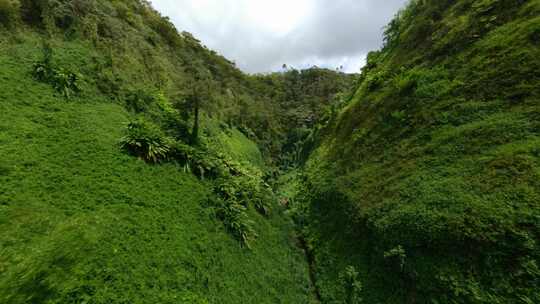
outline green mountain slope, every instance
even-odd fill
[[[361,75],[350,75],[318,68],[265,75],[244,75],[231,61],[208,49],[189,33],[180,33],[145,0],[0,0],[0,303],[468,303],[540,303],[540,59],[540,0],[414,0],[386,27],[384,48],[370,54]]]
[[[188,33],[179,34],[169,21],[158,14],[144,1],[22,1],[0,0],[0,243],[0,303],[311,303],[314,298],[304,253],[298,246],[294,227],[264,180],[271,151],[262,139],[284,131],[265,92],[255,90],[257,80],[241,73],[231,62],[204,47]],[[166,150],[157,150],[157,163],[143,160],[147,154],[131,155],[121,144],[131,133],[126,127],[141,121],[149,128],[137,144],[152,140],[167,144]],[[200,117],[194,118],[193,97],[200,99]],[[197,144],[191,141],[195,120],[200,128]],[[247,120],[244,114],[258,112]],[[273,153],[279,153],[278,143]]]
[[[67,101],[47,85],[35,81],[29,73],[33,56],[40,56],[32,38],[27,41],[9,46],[2,44],[0,58],[0,206],[0,303],[308,303],[311,295],[306,265],[302,253],[293,246],[292,224],[277,212],[267,220],[252,211],[258,238],[247,251],[222,228],[222,224],[204,207],[208,199],[214,195],[209,181],[202,181],[173,164],[151,165],[123,153],[119,146],[119,140],[131,114],[121,106],[104,100],[98,95]],[[79,55],[74,50],[85,50],[83,44],[65,43],[60,55],[70,62]],[[248,140],[240,134],[234,133],[235,142],[242,143]]]
[[[366,303],[536,303],[540,301],[539,281],[540,277],[540,156],[539,152],[540,110],[540,1],[485,0],[481,1],[428,1],[411,1],[387,28],[385,48],[370,54],[355,96],[320,133],[321,142],[306,167],[303,186],[299,191],[298,219],[304,224],[305,237],[314,257],[318,287],[325,303],[339,303],[345,298],[363,297]]]

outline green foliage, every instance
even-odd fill
[[[176,29],[173,23],[166,17],[161,17],[157,18],[152,18],[150,25],[156,33],[158,33],[166,42],[168,44],[173,47],[178,47],[181,42],[181,38]]]
[[[142,89],[138,89],[128,93],[125,99],[127,109],[132,111],[138,113],[148,112],[153,105],[157,105],[158,96],[151,91]]]
[[[158,126],[141,119],[129,123],[126,136],[121,140],[122,146],[125,150],[150,162],[174,161],[181,165],[184,172],[194,174],[203,180],[209,179],[213,186],[214,192],[217,198],[213,198],[209,205],[228,231],[246,247],[250,248],[257,235],[255,230],[253,221],[248,213],[248,208],[253,208],[263,215],[270,216],[272,204],[275,200],[270,186],[263,182],[260,169],[246,162],[239,162],[234,160],[215,149],[216,143],[211,143],[207,147],[206,136],[198,146],[189,145],[180,140],[175,141],[165,136]],[[168,110],[173,111],[165,99],[156,102]],[[230,150],[231,155],[241,155],[235,150],[243,147],[235,147]],[[224,140],[231,140],[228,136]],[[243,140],[241,144],[247,144]]]
[[[289,246],[290,226],[275,206],[276,198],[268,184],[281,169],[296,168],[313,151],[304,173],[290,180],[296,196],[283,201],[301,228],[323,302],[356,303],[362,298],[369,303],[538,303],[538,209],[539,196],[538,157],[539,1],[512,0],[412,1],[387,28],[384,49],[370,53],[360,78],[322,69],[245,76],[233,63],[202,46],[190,33],[180,33],[144,1],[26,1],[21,1],[21,19],[29,26],[17,28],[21,37],[2,45],[0,91],[5,124],[0,126],[0,145],[4,163],[0,163],[0,216],[2,251],[0,292],[5,302],[96,303],[156,302],[262,303],[266,302],[309,303],[307,275],[299,253]],[[43,87],[28,81],[20,71],[28,70],[26,58],[36,58],[35,42],[44,37],[60,46],[36,65],[34,76],[69,98],[82,84],[73,71],[85,74],[85,104],[60,104],[51,96],[42,96]],[[135,113],[145,118],[130,124],[122,146],[131,153],[161,166],[146,166],[113,148],[126,117]],[[251,251],[242,251],[222,230],[226,230]],[[77,222],[65,229],[53,223]],[[124,103],[131,114],[112,103]],[[14,90],[25,83],[29,90]],[[263,149],[266,164],[255,142]]]
[[[32,74],[36,80],[50,84],[60,94],[67,99],[69,99],[75,94],[81,92],[80,84],[81,76],[78,74],[64,68],[58,68],[53,65],[52,60],[52,49],[46,44],[43,51],[44,54],[43,59],[35,63],[33,66]]]
[[[126,129],[126,134],[121,140],[121,147],[133,155],[137,156],[149,162],[158,163],[167,159],[171,148],[171,139],[167,138],[159,128],[151,123],[142,119],[138,119],[129,123]]]
[[[16,0],[0,0],[0,25],[1,25],[7,28],[12,28],[17,22],[19,18],[19,7],[20,3]]]
[[[66,102],[59,96],[42,93],[48,88],[28,76],[29,62],[42,55],[39,44],[44,36],[42,30],[27,27],[19,29],[20,40],[2,36],[0,61],[0,181],[0,303],[20,304],[35,303],[94,303],[98,304],[145,303],[224,303],[311,303],[309,275],[303,254],[290,239],[294,227],[279,211],[266,218],[258,216],[251,206],[247,212],[259,237],[248,252],[222,228],[223,224],[205,205],[209,198],[215,197],[213,183],[207,177],[204,181],[183,172],[181,166],[172,161],[151,166],[124,153],[118,148],[118,140],[133,114],[126,110],[120,98],[111,98],[96,88],[93,55],[101,61],[108,61],[102,49],[81,38],[68,39],[49,37],[55,46],[54,59],[67,68],[81,70],[85,76],[84,102]],[[141,70],[138,61],[120,60],[117,53],[124,41],[118,41],[113,50],[114,73],[122,76],[131,87],[121,87],[120,96],[134,88],[157,87]],[[146,121],[153,121],[169,136],[173,136],[157,116],[165,113],[157,106],[149,111],[159,114],[141,113]],[[164,87],[163,91],[175,110],[175,94]],[[145,43],[143,37],[131,36],[130,40],[136,47]]]
[[[350,304],[359,304],[364,302],[361,297],[361,293],[363,288],[362,284],[359,279],[359,274],[356,270],[354,266],[347,266],[345,270],[341,272],[339,276],[345,290],[345,303]]]
[[[302,230],[308,240],[316,265],[316,273],[323,302],[346,301],[336,278],[346,265],[355,265],[364,286],[362,294],[365,301],[376,303],[405,303],[411,301],[431,303],[534,303],[539,301],[537,264],[540,204],[539,163],[535,146],[538,141],[538,112],[540,51],[533,37],[539,23],[540,1],[464,1],[414,1],[396,17],[387,29],[386,45],[381,51],[371,54],[354,97],[319,134],[319,145],[306,165],[304,177],[299,180],[303,188],[294,200],[301,212]]]
[[[256,94],[262,94],[264,103],[260,106],[256,101],[242,100],[242,109],[239,116],[233,117],[232,122],[236,125],[245,126],[254,131],[255,138],[267,156],[271,156],[271,159],[284,169],[294,166],[299,163],[299,152],[308,133],[304,131],[314,128],[323,121],[328,109],[342,100],[336,97],[341,93],[350,91],[356,79],[355,75],[349,75],[330,70],[313,67],[309,69],[299,71],[295,69],[291,69],[283,73],[276,73],[268,75],[256,75],[252,77],[252,86]],[[299,136],[293,133],[303,133],[304,136]]]
[[[391,113],[391,115],[392,119],[400,123],[401,123],[405,122],[407,117],[407,113],[403,110],[399,110],[401,111],[395,111]]]
[[[403,73],[396,74],[393,79],[393,83],[396,89],[396,90],[400,96],[406,95],[412,91],[413,90],[414,90],[417,84],[414,74],[410,73],[402,72]]]
[[[65,98],[69,99],[72,95],[81,91],[79,84],[81,77],[80,75],[71,71],[63,69],[59,69],[57,70],[53,70],[53,78],[50,79],[50,82],[56,90],[58,92],[62,94]]]
[[[247,208],[235,200],[218,200],[217,203],[212,204],[212,206],[215,210],[216,215],[223,223],[225,227],[234,237],[240,241],[242,245],[250,249],[252,242],[256,239],[257,235],[254,229],[254,222],[249,217],[247,213]]]
[[[21,8],[21,17],[23,21],[29,24],[34,26],[38,26],[43,27],[43,16],[42,16],[46,2],[47,1],[24,0],[20,0]]]
[[[372,91],[375,90],[381,86],[385,81],[387,77],[386,73],[384,72],[376,72],[378,73],[373,73],[368,76],[364,81],[366,87],[368,91]]]
[[[121,1],[116,1],[118,2],[113,2],[114,7],[117,13],[119,18],[135,28],[141,28],[143,27],[141,15],[135,13],[126,3]]]

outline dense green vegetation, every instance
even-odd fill
[[[272,153],[279,153],[281,143],[271,147],[262,138],[275,138],[286,129],[279,118],[279,105],[272,105],[267,91],[257,91],[260,76],[245,76],[229,61],[204,47],[188,33],[178,34],[175,28],[143,1],[2,1],[0,5],[0,122],[0,303],[311,303],[313,295],[305,257],[297,242],[295,230],[266,180],[270,171]],[[322,71],[330,77],[348,79],[344,74]],[[273,125],[273,129],[267,129],[263,122]],[[332,88],[335,94],[342,84]],[[247,119],[245,113],[256,113]]]
[[[370,54],[360,76],[317,68],[262,75],[245,75],[230,61],[204,46],[188,32],[179,33],[167,18],[162,17],[144,0],[0,0],[0,303],[488,303],[540,303],[540,0],[412,0],[386,28],[384,48]]]
[[[463,1],[412,1],[387,28],[385,48],[370,54],[354,97],[321,131],[318,148],[311,156],[297,189],[295,212],[313,256],[317,277],[317,285],[324,303],[340,303],[350,290],[338,280],[352,265],[358,272],[364,301],[370,303],[540,303],[540,175],[539,133],[540,97],[540,52],[538,36],[540,25],[540,1],[501,0]]]
[[[217,199],[212,180],[202,180],[184,171],[183,165],[172,163],[152,165],[122,152],[120,141],[133,115],[122,106],[93,91],[86,81],[82,92],[68,101],[50,85],[35,80],[32,75],[32,63],[40,59],[39,36],[23,32],[16,43],[9,43],[2,37],[0,61],[0,186],[0,303],[238,303],[242,302],[273,303],[280,301],[295,303],[309,303],[310,290],[303,254],[293,246],[294,238],[292,223],[281,215],[279,207],[275,206],[268,217],[260,216],[251,206],[246,212],[258,236],[248,251],[229,234],[209,204]],[[228,150],[239,161],[256,161],[262,159],[255,145],[237,131],[220,135]],[[62,48],[57,48],[54,56],[74,65],[87,56],[88,46],[79,41],[62,42]]]

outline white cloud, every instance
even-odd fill
[[[154,7],[164,15],[169,16],[180,31],[185,30],[192,33],[206,45],[234,61],[246,72],[266,72],[279,70],[283,63],[299,68],[308,67],[314,65],[333,68],[343,65],[347,72],[357,72],[364,63],[367,52],[379,48],[382,41],[382,29],[397,11],[408,0],[228,0],[152,0]]]

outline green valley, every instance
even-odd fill
[[[383,48],[367,54],[367,62],[358,75],[318,67],[261,74],[245,74],[232,61],[211,50],[191,34],[179,30],[145,0],[0,0],[0,304],[43,303],[374,303],[540,303],[540,0],[410,0],[385,29]]]

